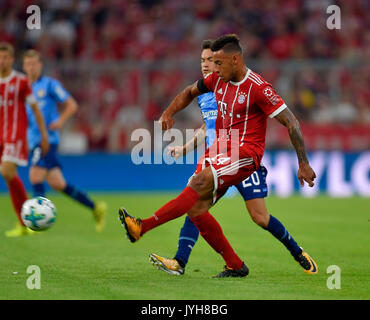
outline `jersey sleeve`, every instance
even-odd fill
[[[210,73],[203,78],[199,80],[198,79],[197,86],[198,90],[203,94],[209,92],[214,91],[215,84],[218,77],[216,74],[217,73]]]
[[[255,92],[255,101],[261,110],[267,115],[271,118],[275,117],[277,115],[287,107],[284,101],[275,91],[270,84],[267,84],[259,86]]]
[[[61,103],[65,102],[70,96],[70,95],[68,92],[57,79],[52,79],[49,85],[49,88],[51,96],[58,102]]]

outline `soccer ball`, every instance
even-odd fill
[[[52,201],[44,197],[39,196],[35,198],[30,199],[24,202],[21,212],[21,216],[24,224],[29,228],[35,231],[40,231],[45,230],[51,227],[54,223],[57,215],[55,206]]]

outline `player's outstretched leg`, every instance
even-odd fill
[[[135,242],[141,238],[145,233],[158,226],[181,216],[190,210],[194,204],[198,201],[199,197],[198,193],[191,188],[187,186],[178,197],[172,200],[167,203],[154,213],[151,217],[142,220],[134,217],[128,214],[127,210],[123,208],[119,208],[119,217],[121,224],[125,227],[128,237],[131,242]]]

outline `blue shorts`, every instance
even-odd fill
[[[266,198],[268,191],[267,183],[266,182],[267,170],[264,166],[260,165],[260,167],[247,178],[240,183],[235,186],[243,197],[245,201],[257,198]]]
[[[61,168],[61,165],[58,160],[57,155],[58,145],[56,144],[51,144],[50,147],[49,152],[44,156],[42,156],[42,153],[41,148],[39,145],[32,149],[30,153],[30,162],[31,166],[36,166],[45,168],[49,170],[53,168],[57,167]]]

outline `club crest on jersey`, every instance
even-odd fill
[[[238,102],[239,104],[243,104],[245,102],[246,98],[244,94],[245,93],[240,93],[238,96]]]

